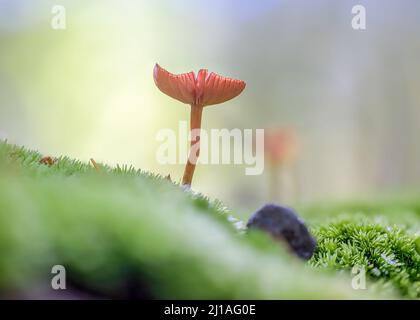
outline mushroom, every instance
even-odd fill
[[[190,126],[191,138],[190,151],[184,172],[182,181],[182,185],[191,186],[193,176],[196,164],[200,151],[200,136],[202,113],[204,107],[225,102],[239,95],[245,87],[245,81],[233,79],[221,76],[213,72],[209,73],[207,69],[200,69],[197,75],[193,72],[174,75],[156,64],[154,68],[154,80],[157,87],[165,94],[175,99],[191,106],[190,119]]]
[[[286,178],[284,169],[287,169],[286,165],[294,165],[298,152],[298,137],[294,129],[290,127],[275,127],[270,129],[265,129],[265,137],[264,150],[266,158],[268,162],[270,184],[269,187],[270,196],[271,200],[275,200],[281,192],[280,187],[286,187],[281,184],[286,182],[283,178]],[[289,189],[295,189],[294,186],[296,183],[296,177],[293,175],[289,181],[293,185],[289,185]],[[289,167],[288,169],[294,169],[293,167]],[[293,174],[293,170],[289,172]],[[279,177],[283,179],[279,181]]]
[[[265,130],[265,139],[264,150],[270,164],[274,166],[281,165],[288,163],[294,162],[297,156],[298,150],[298,138],[296,133],[294,129],[290,127],[276,127]]]

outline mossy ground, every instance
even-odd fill
[[[52,166],[40,163],[41,154],[0,141],[0,293],[7,296],[9,292],[27,292],[35,289],[48,287],[51,277],[51,267],[56,264],[65,265],[69,285],[101,297],[192,298],[254,298],[259,299],[296,298],[310,299],[392,298],[420,298],[420,259],[417,239],[420,222],[420,199],[414,198],[342,204],[325,204],[297,209],[308,223],[318,242],[318,247],[313,258],[307,264],[293,257],[267,236],[259,232],[245,233],[236,227],[241,224],[218,202],[210,201],[202,195],[184,190],[162,177],[123,166],[113,168],[99,164],[99,171],[89,164],[61,157]],[[351,270],[355,265],[367,270],[368,281],[366,290],[354,290],[351,285]]]

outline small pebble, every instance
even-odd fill
[[[247,224],[248,229],[256,228],[266,231],[275,239],[287,244],[288,248],[299,257],[306,260],[310,259],[314,252],[316,247],[316,241],[307,228],[304,223],[297,215],[293,209],[273,204],[267,204],[251,216]]]
[[[51,166],[57,162],[57,159],[54,158],[50,156],[46,156],[42,158],[39,161],[39,163],[46,165]]]

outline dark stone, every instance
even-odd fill
[[[279,240],[287,244],[289,249],[298,256],[303,259],[308,260],[314,253],[316,246],[316,241],[307,228],[304,223],[297,215],[293,209],[273,204],[267,204],[251,216],[247,224],[248,229],[257,228],[269,233],[274,239]]]

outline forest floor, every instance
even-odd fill
[[[247,232],[244,227],[245,223],[235,218],[234,210],[227,209],[218,201],[211,201],[203,195],[185,189],[163,177],[124,166],[113,168],[96,162],[85,163],[65,157],[47,158],[35,151],[0,141],[0,269],[0,297],[97,298],[274,299],[321,299],[420,298],[420,195],[399,196],[342,203],[331,202],[296,208],[317,240],[318,245],[314,255],[307,263],[292,256],[278,243],[262,232]],[[55,264],[65,266],[67,293],[51,290],[52,269]],[[366,285],[362,283],[366,273]]]

